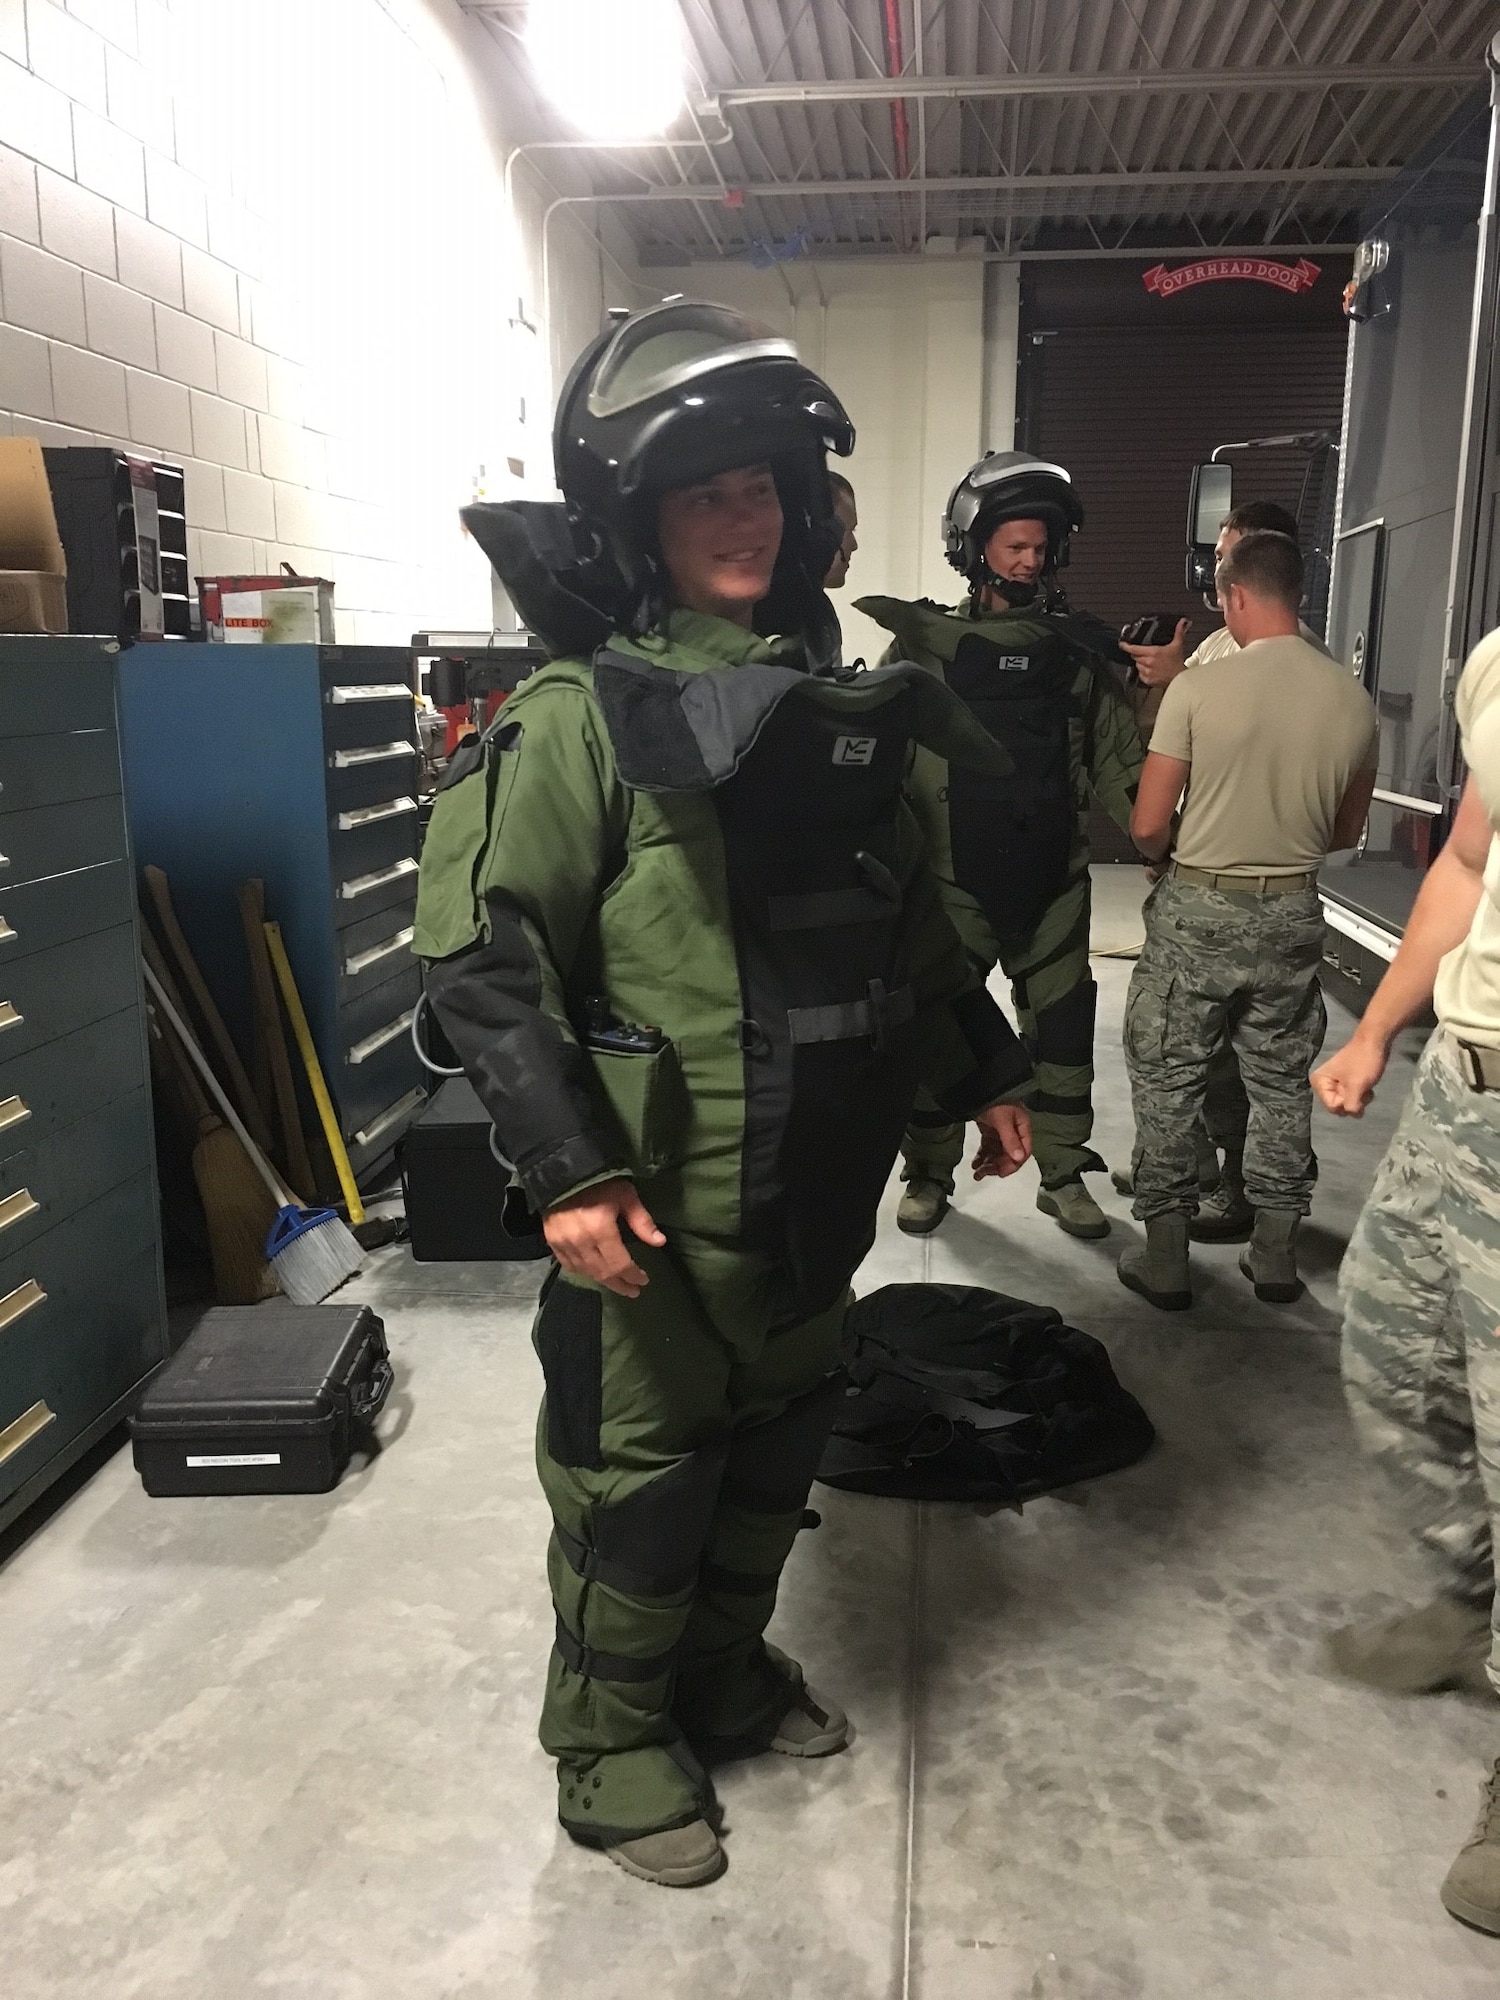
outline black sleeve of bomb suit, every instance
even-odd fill
[[[956,1119],[969,1121],[980,1111],[999,1102],[1025,1102],[1034,1074],[1032,1062],[1010,1022],[981,983],[950,1001],[954,1026],[972,1061],[972,1068],[933,1092],[938,1103]]]
[[[515,1168],[532,1206],[539,1211],[581,1186],[611,1174],[628,1172],[620,1133],[605,1121],[590,1060],[548,1004],[549,981],[530,924],[500,896],[488,898],[491,938],[430,967],[427,991],[438,1019],[493,1122],[500,1147]]]

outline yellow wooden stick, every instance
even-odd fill
[[[365,1213],[295,981],[278,923],[269,919],[264,925],[265,936],[279,986],[346,1203],[350,1225],[356,1227],[365,1221]]]

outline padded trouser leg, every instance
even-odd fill
[[[956,1170],[963,1156],[966,1127],[941,1109],[924,1088],[919,1093],[900,1146],[904,1163],[903,1180],[933,1180],[952,1194]]]
[[[734,1742],[753,1746],[767,1741],[788,1707],[788,1674],[769,1659],[763,1636],[774,1610],[781,1573],[803,1523],[808,1495],[844,1390],[842,1373],[831,1374],[772,1418],[736,1431],[710,1529],[697,1593],[681,1643],[674,1714],[694,1742]],[[799,1332],[825,1357],[836,1342],[843,1306]]]
[[[1089,969],[1090,883],[1086,869],[1048,907],[1027,937],[1000,941],[1000,961],[1011,983],[1018,1024],[1036,1068],[1035,1092],[1031,1102],[1032,1145],[1044,1187],[1053,1188],[1103,1165],[1091,1147],[1094,1024],[1096,988]]]
[[[823,1380],[836,1363],[843,1308],[799,1324],[777,1316],[778,1281],[765,1262],[678,1234],[670,1251],[633,1246],[650,1282],[633,1301],[556,1275],[544,1291],[533,1336],[547,1382],[538,1440],[538,1469],[555,1521],[548,1568],[558,1620],[540,1731],[544,1747],[558,1759],[561,1821],[584,1838],[628,1837],[683,1825],[703,1815],[711,1796],[672,1709],[680,1671],[701,1649],[695,1612],[706,1543],[714,1561],[721,1485],[737,1434],[771,1433],[783,1414]],[[779,1574],[789,1536],[754,1555]]]
[[[675,1263],[662,1253],[637,1248],[652,1280],[639,1300],[628,1300],[555,1274],[544,1292],[533,1336],[547,1382],[538,1438],[538,1469],[556,1523],[547,1563],[558,1623],[541,1720],[542,1745],[559,1760],[559,1815],[565,1825],[586,1837],[625,1836],[667,1829],[702,1817],[709,1794],[670,1714],[678,1648],[691,1606],[701,1555],[727,1453],[727,1387],[733,1360]]]

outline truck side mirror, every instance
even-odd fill
[[[1193,594],[1212,594],[1214,587],[1214,552],[1222,521],[1233,509],[1233,468],[1229,463],[1208,462],[1195,465],[1191,481],[1187,525],[1186,587]]]

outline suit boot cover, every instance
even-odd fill
[[[1190,1227],[1190,1235],[1194,1241],[1219,1242],[1245,1241],[1250,1235],[1256,1218],[1245,1194],[1241,1156],[1226,1152],[1216,1188],[1203,1197]]]
[[[1269,1303],[1292,1303],[1300,1296],[1303,1288],[1296,1265],[1296,1239],[1302,1218],[1296,1211],[1256,1210],[1251,1241],[1239,1260],[1242,1273],[1252,1281],[1257,1299]]]
[[[660,1853],[637,1848],[643,1837],[717,1825],[713,1789],[690,1737],[730,1737],[768,1747],[798,1688],[771,1660],[761,1639],[842,1387],[835,1375],[844,1302],[808,1321],[774,1315],[775,1276],[742,1254],[712,1256],[688,1270],[685,1232],[671,1253],[636,1246],[651,1282],[633,1301],[555,1277],[544,1291],[533,1334],[548,1388],[539,1426],[538,1468],[555,1520],[547,1564],[557,1621],[541,1722],[542,1746],[558,1760],[559,1819],[569,1834],[646,1879],[674,1882],[678,1868],[706,1880],[712,1859],[700,1830]]]
[[[1175,1213],[1153,1217],[1146,1222],[1146,1243],[1126,1250],[1119,1259],[1118,1274],[1123,1284],[1162,1310],[1182,1310],[1192,1304],[1188,1257],[1188,1217]]]
[[[1452,1865],[1439,1893],[1444,1907],[1459,1920],[1492,1935],[1500,1935],[1500,1762],[1480,1788],[1480,1810],[1474,1831]]]

